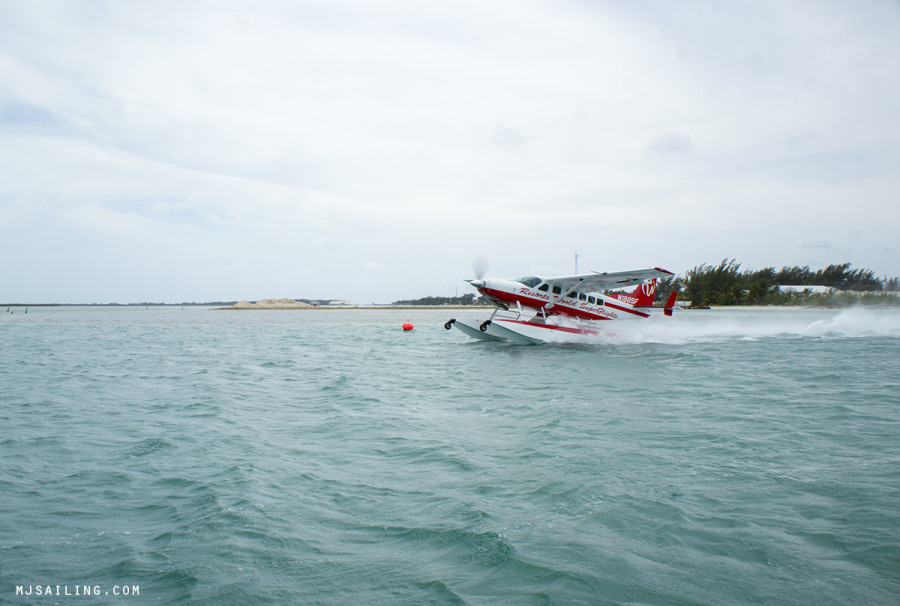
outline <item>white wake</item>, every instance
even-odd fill
[[[659,316],[644,320],[617,322],[609,327],[605,336],[586,340],[579,337],[578,342],[653,343],[680,343],[717,340],[744,339],[752,340],[777,337],[790,338],[823,338],[900,337],[900,308],[874,308],[855,307],[842,309],[769,308],[750,309],[734,308],[714,310],[683,310],[670,317]]]

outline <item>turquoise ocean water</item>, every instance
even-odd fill
[[[482,343],[442,327],[446,319],[484,316],[462,311],[216,311],[199,308],[23,308],[0,317],[0,604],[262,604],[898,604],[900,589],[900,310],[721,310],[682,312],[666,322],[638,322],[600,342],[537,346]]]

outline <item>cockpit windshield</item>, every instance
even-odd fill
[[[516,281],[521,283],[529,287],[534,287],[541,283],[543,279],[533,276],[526,276],[528,277],[518,278]]]

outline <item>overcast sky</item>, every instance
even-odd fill
[[[278,298],[341,298],[360,304],[474,291],[465,283],[477,258],[489,260],[489,276],[558,275],[578,271],[610,271],[659,265],[679,274],[697,265],[734,257],[746,269],[848,262],[891,277],[900,275],[900,7],[896,0],[652,1],[623,2],[587,0],[460,2],[232,0],[139,2],[0,0],[0,302],[170,302]]]

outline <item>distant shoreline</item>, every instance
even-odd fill
[[[113,308],[168,307],[187,307],[210,308],[210,311],[256,311],[260,310],[269,311],[277,310],[298,311],[334,310],[383,310],[387,309],[404,310],[429,309],[462,310],[469,309],[474,310],[491,309],[495,306],[485,305],[397,305],[385,304],[330,306],[325,305],[305,307],[266,306],[257,306],[250,308],[235,307],[226,303],[219,302],[217,303],[142,303],[138,304],[96,303],[8,303],[0,304],[0,307],[16,308],[77,307],[90,307],[94,308],[107,307]]]
[[[491,310],[495,306],[475,305],[395,305],[354,305],[350,306],[324,306],[302,307],[264,306],[250,308],[240,307],[217,307],[210,310],[215,311],[279,311],[283,310],[287,311],[346,310],[419,310],[423,309],[444,310]]]

